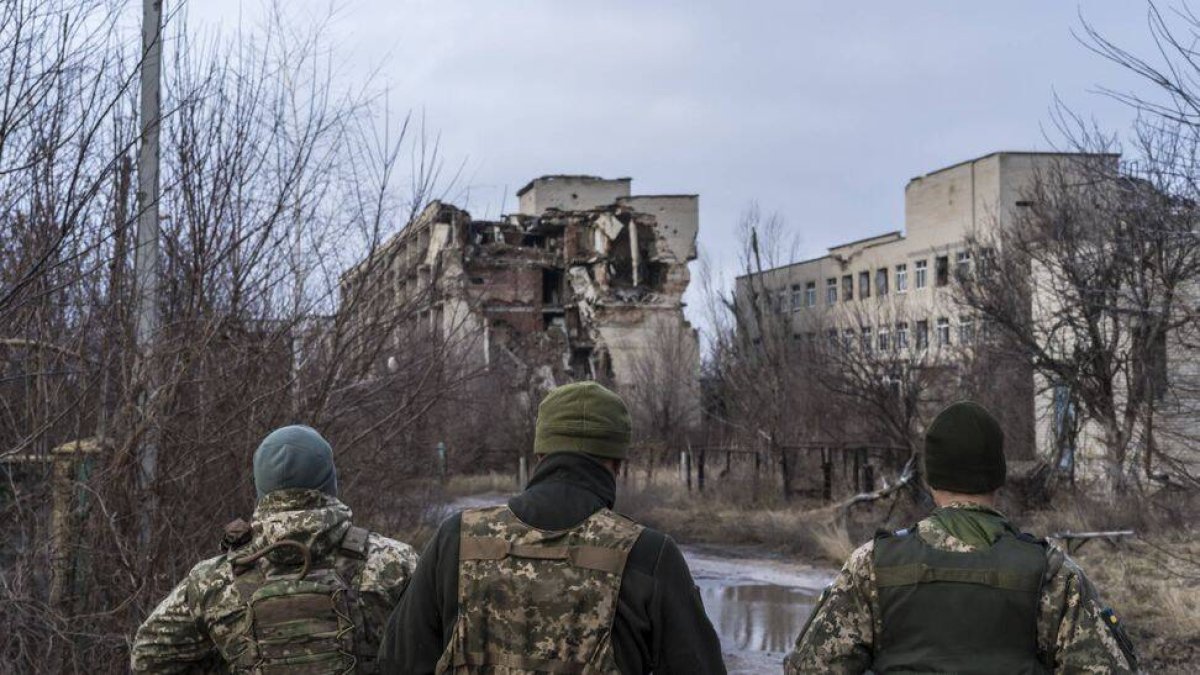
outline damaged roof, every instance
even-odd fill
[[[599,176],[582,174],[548,174],[532,179],[523,187],[517,191],[516,196],[519,197],[532,189],[537,182],[551,180],[579,180],[613,182],[631,182],[633,178],[627,177],[620,177],[612,179],[607,179]]]

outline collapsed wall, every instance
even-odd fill
[[[467,357],[514,369],[518,387],[547,388],[573,380],[595,379],[627,392],[673,380],[685,397],[694,398],[695,404],[686,407],[699,423],[699,353],[697,336],[684,317],[682,298],[690,280],[688,262],[695,259],[699,204],[695,195],[630,196],[630,178],[608,180],[586,176],[546,176],[533,181],[519,192],[520,212],[493,221],[475,220],[465,210],[440,202],[431,203],[388,247],[404,247],[405,254],[390,254],[398,260],[419,261],[417,278],[434,285],[428,310],[423,314],[443,337],[457,336],[468,348]]]

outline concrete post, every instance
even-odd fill
[[[631,218],[629,226],[629,235],[631,252],[632,278],[633,286],[636,287],[640,285],[639,265],[640,263],[640,254],[638,238],[638,230],[635,218]]]
[[[490,369],[490,324],[485,321],[484,323],[483,338],[483,352],[485,369],[486,368]]]

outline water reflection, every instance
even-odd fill
[[[782,653],[790,649],[800,629],[812,610],[816,597],[809,592],[796,588],[767,584],[730,585],[716,580],[697,580],[705,607],[726,651],[752,651]]]

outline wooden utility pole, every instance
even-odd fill
[[[161,100],[162,0],[143,0],[142,45],[142,58],[140,74],[140,114],[141,140],[138,157],[138,215],[135,259],[136,315],[135,333],[137,366],[135,372],[142,387],[138,405],[144,434],[139,447],[139,484],[142,494],[148,494],[156,480],[158,468],[158,449],[155,436],[149,432],[148,417],[153,386],[149,354],[154,336],[159,326],[159,183]],[[151,501],[143,518],[143,539],[148,535]]]

